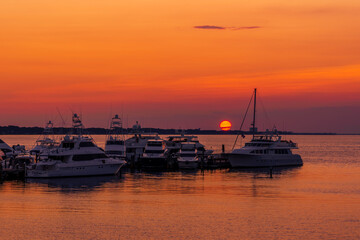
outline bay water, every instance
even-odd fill
[[[268,239],[360,239],[360,136],[285,136],[298,144],[300,149],[295,151],[302,156],[304,163],[302,167],[275,169],[270,179],[268,169],[249,170],[224,169],[200,171],[157,172],[153,173],[124,171],[121,177],[114,176],[16,181],[7,181],[0,184],[0,239]],[[231,150],[236,136],[222,135],[199,135],[199,141],[216,152],[220,151],[223,143],[227,151]],[[37,136],[4,135],[0,137],[10,145],[23,144],[29,149],[35,143]],[[93,136],[99,147],[104,147],[105,136]],[[249,140],[248,136],[238,144]]]

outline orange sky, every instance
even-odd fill
[[[274,123],[287,122],[288,128],[298,131],[360,132],[360,123],[348,119],[360,118],[360,2],[352,0],[338,1],[275,1],[257,0],[252,2],[235,0],[191,1],[136,0],[132,1],[118,1],[112,0],[94,1],[68,0],[56,2],[41,0],[14,0],[0,2],[0,74],[1,88],[0,125],[42,126],[48,118],[58,118],[56,107],[65,115],[70,115],[70,109],[82,112],[88,126],[106,126],[110,113],[121,112],[127,118],[130,126],[137,119],[143,122],[143,126],[217,129],[220,120],[229,119],[237,129],[252,89],[256,86]]]

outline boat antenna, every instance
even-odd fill
[[[253,138],[254,138],[256,130],[255,127],[256,120],[255,122],[256,118],[256,94],[257,90],[255,87],[254,92],[254,106],[253,117],[253,121],[252,125],[253,129]]]
[[[75,130],[76,134],[81,135],[82,135],[82,131],[84,126],[83,125],[81,120],[81,116],[77,115],[79,114],[74,113],[72,116],[73,128]]]
[[[286,141],[286,137],[287,133],[286,135],[285,121],[283,119],[283,132],[284,138]]]
[[[254,97],[253,93],[252,95],[249,102],[244,116],[239,130],[239,133],[236,138],[233,146],[232,149],[232,151],[235,147],[239,136],[244,123],[248,112],[253,98]]]
[[[63,126],[64,128],[66,123],[58,107],[56,107],[56,109],[62,121],[62,128]]]

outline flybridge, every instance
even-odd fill
[[[196,136],[186,135],[182,134],[181,136],[169,136],[168,139],[169,141],[180,142],[199,142],[198,137]]]
[[[256,135],[254,136],[253,137],[253,141],[277,141],[281,140],[281,136],[273,135]]]

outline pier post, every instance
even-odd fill
[[[24,166],[24,179],[26,179],[27,175],[27,166],[25,161]],[[24,182],[26,182],[25,180]]]
[[[0,183],[4,182],[3,181],[3,169],[2,162],[0,162]]]
[[[120,179],[122,176],[122,167],[121,165],[117,171],[116,170],[115,176],[118,176]]]
[[[273,170],[272,166],[271,168],[270,166],[270,178],[273,178],[272,174]]]

